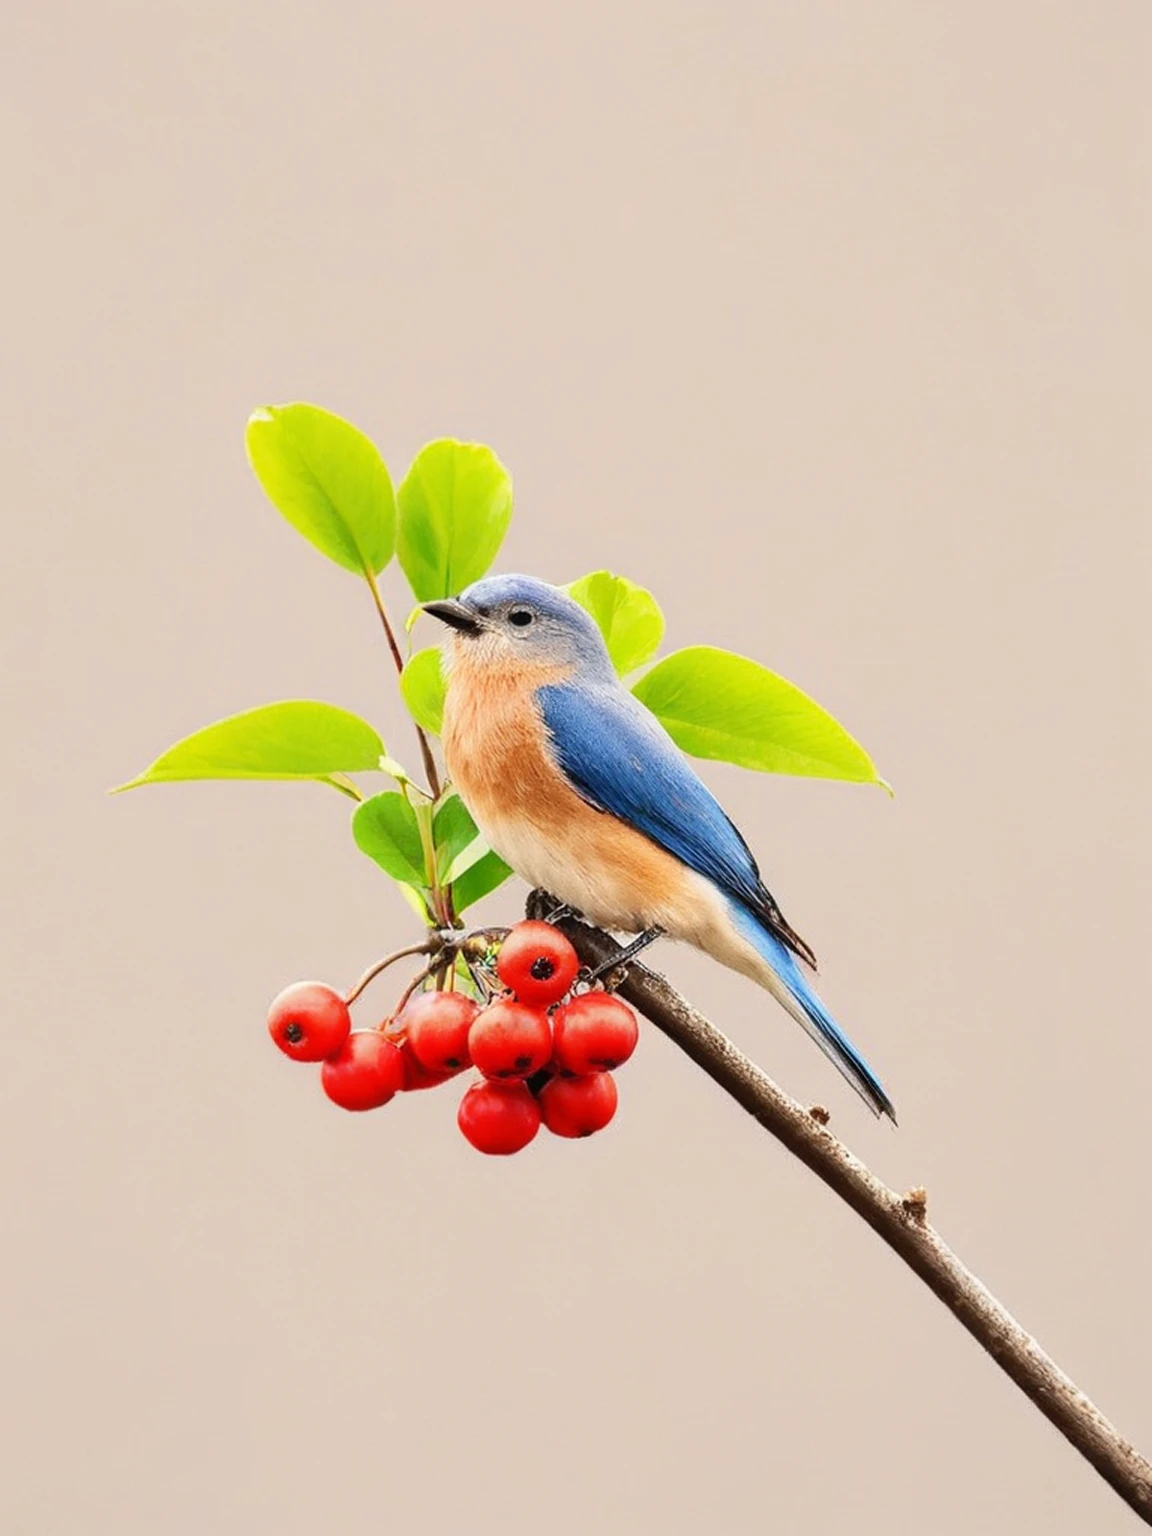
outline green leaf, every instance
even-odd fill
[[[462,867],[457,867],[462,856],[479,842],[478,857],[486,851],[475,822],[460,796],[453,792],[443,799],[434,814],[433,829],[437,868],[441,883],[447,883],[462,871]]]
[[[379,771],[387,775],[402,785],[416,787],[404,767],[395,759],[386,753],[379,759],[378,766]]]
[[[751,660],[720,649],[698,645],[678,651],[662,659],[634,685],[633,693],[658,717],[682,750],[698,757],[723,760],[754,770],[883,784],[869,755],[828,712],[788,681]]]
[[[664,618],[661,609],[649,591],[625,578],[605,570],[595,572],[570,584],[566,589],[570,596],[588,611],[600,629],[614,665],[620,676],[630,673],[652,658],[658,648],[664,633]]]
[[[409,712],[418,725],[438,736],[442,731],[444,703],[446,690],[441,663],[441,654],[438,648],[430,647],[415,653],[406,664],[400,678],[400,689]]]
[[[426,445],[417,455],[397,492],[399,561],[419,602],[455,595],[487,572],[500,547],[512,514],[512,482],[491,448],[444,438]]]
[[[374,575],[386,567],[395,550],[396,511],[394,491],[386,466],[373,442],[348,422],[315,406],[298,403],[259,409],[249,419],[245,438],[249,461],[266,494],[288,522],[338,565],[359,574]]]
[[[352,832],[358,847],[388,874],[401,883],[421,888],[427,884],[423,843],[416,814],[401,791],[385,791],[366,800],[357,808],[352,817]]]
[[[513,872],[494,851],[490,850],[453,881],[451,888],[454,909],[459,914],[504,883]]]
[[[139,775],[119,788],[127,789],[150,783],[203,779],[325,779],[332,775],[375,769],[384,748],[376,731],[358,716],[329,704],[311,701],[288,701],[254,708],[212,724],[177,742]]]
[[[442,885],[450,885],[490,851],[464,802],[454,793],[436,814],[436,865]]]

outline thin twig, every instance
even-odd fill
[[[365,576],[393,658],[398,674],[404,671],[404,660],[380,593],[378,584],[373,573],[366,569]],[[433,800],[440,799],[441,785],[429,741],[423,729],[413,721],[418,739],[425,772]]]
[[[391,1020],[397,1019],[420,986],[434,974],[438,971],[442,963],[441,958],[443,951],[438,951],[431,962],[414,976],[402,994],[400,999],[390,1016]]]
[[[1152,1525],[1152,1468],[947,1246],[927,1218],[927,1196],[919,1187],[902,1197],[882,1183],[826,1127],[822,1116],[791,1099],[659,975],[634,962],[619,985],[619,992],[677,1044],[705,1072],[866,1221],[915,1272],[1029,1398],[1147,1525]],[[569,916],[558,923],[586,964],[599,965],[614,960],[621,948],[611,937]],[[528,916],[542,917],[556,902],[538,890],[529,896]]]
[[[440,949],[439,938],[431,938],[420,943],[402,948],[386,956],[369,967],[345,995],[344,1001],[347,1006],[351,1006],[373,980],[387,968],[401,959],[418,954],[432,954]]]

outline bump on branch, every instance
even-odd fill
[[[615,988],[851,1208],[900,1256],[1026,1395],[1147,1525],[1152,1525],[1152,1468],[947,1246],[927,1218],[927,1193],[918,1186],[902,1197],[886,1186],[827,1129],[828,1111],[819,1105],[806,1108],[791,1098],[658,974],[633,960]],[[527,898],[528,917],[552,918],[573,944],[583,964],[593,968],[611,964],[622,948],[607,934],[569,915],[558,915],[559,901],[538,889]]]

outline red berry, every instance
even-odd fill
[[[569,941],[552,925],[539,921],[524,921],[513,927],[502,943],[497,960],[497,971],[501,980],[522,1002],[544,1006],[557,1002],[565,995],[576,978],[579,967],[578,956]]]
[[[352,1032],[337,1053],[325,1061],[321,1071],[322,1086],[329,1098],[342,1108],[354,1111],[368,1110],[385,1105],[404,1084],[404,1065],[399,1049],[376,1030]]]
[[[500,1000],[490,1005],[476,1016],[468,1037],[468,1047],[472,1062],[486,1077],[500,1079],[525,1078],[547,1063],[552,1053],[551,1031],[547,1014],[542,1010],[514,1000]]]
[[[300,982],[289,986],[276,997],[270,1007],[267,1023],[272,1038],[284,1053],[298,1061],[314,1062],[324,1059],[339,1049],[348,1037],[351,1027],[349,1010],[342,997],[330,987],[316,982]]]
[[[637,1044],[639,1032],[636,1016],[631,1008],[613,995],[602,992],[589,992],[578,997],[556,1011],[553,1018],[555,1062],[563,1071],[583,1075],[614,1069],[629,1059]]]
[[[402,1059],[404,1076],[401,1090],[408,1092],[421,1090],[435,1087],[456,1077],[463,1068],[441,1073],[430,1071],[420,1063],[412,1052],[408,1042],[403,1042],[399,1048]]]
[[[522,1083],[501,1083],[485,1081],[471,1086],[461,1100],[458,1112],[458,1124],[465,1137],[478,1151],[494,1155],[507,1155],[520,1151],[536,1136],[541,1120],[541,1110],[533,1096]]]
[[[468,1048],[469,1031],[479,1011],[479,1004],[461,993],[438,991],[416,994],[405,1007],[397,1022],[404,1028],[412,1055],[418,1063],[428,1071],[443,1074],[456,1072],[471,1064]]]
[[[541,1115],[545,1125],[554,1135],[573,1138],[587,1136],[604,1128],[613,1118],[617,1105],[617,1087],[611,1073],[605,1071],[582,1077],[555,1077],[543,1087],[538,1096]]]

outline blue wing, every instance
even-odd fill
[[[654,716],[621,686],[565,684],[543,686],[536,694],[558,763],[573,788],[592,806],[631,825],[738,901],[807,963],[816,965],[810,947],[790,928],[762,880],[755,861],[742,836]]]

